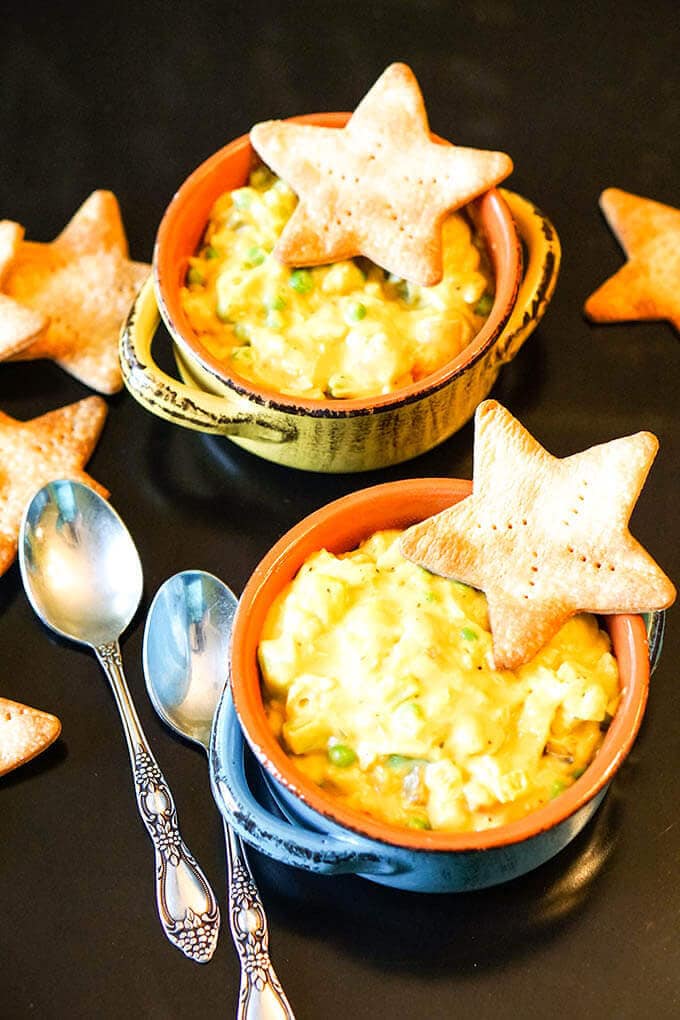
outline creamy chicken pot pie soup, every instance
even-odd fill
[[[493,302],[493,280],[483,245],[463,212],[452,213],[443,223],[443,279],[433,287],[420,287],[385,272],[366,258],[358,258],[317,267],[292,269],[278,261],[271,251],[297,204],[294,191],[262,165],[251,173],[248,185],[222,195],[213,207],[202,246],[189,265],[181,299],[191,325],[207,349],[229,369],[253,383],[283,394],[308,398],[361,398],[386,394],[423,378],[459,354],[470,342],[489,315]]]
[[[582,774],[600,747],[608,723],[616,709],[620,693],[618,671],[608,637],[591,614],[571,618],[531,661],[513,671],[493,669],[486,599],[482,593],[450,579],[438,577],[402,557],[398,549],[398,530],[377,532],[356,550],[337,556],[323,550],[312,555],[270,608],[258,649],[268,722],[299,770],[346,805],[388,823],[406,827],[450,831],[481,830],[520,818],[557,796]]]

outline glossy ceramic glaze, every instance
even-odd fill
[[[269,728],[264,711],[257,662],[257,647],[264,620],[272,601],[312,552],[323,547],[335,552],[347,551],[378,528],[405,527],[467,496],[472,488],[466,480],[414,479],[360,490],[313,513],[283,537],[257,567],[243,594],[234,623],[230,685],[238,721],[227,695],[218,711],[213,730],[212,761],[214,790],[228,819],[245,838],[278,859],[310,869],[330,872],[351,871],[394,886],[422,891],[449,891],[478,888],[515,877],[541,864],[568,843],[581,830],[599,805],[606,789],[634,742],[645,709],[650,668],[647,628],[642,617],[624,615],[606,618],[619,666],[623,692],[620,706],[595,760],[574,785],[538,811],[513,823],[476,833],[449,833],[399,829],[352,810],[337,802],[295,769]],[[271,792],[289,821],[282,821],[253,795],[243,768],[243,736],[266,775]],[[661,642],[661,618],[655,614],[651,622],[655,657]]]
[[[509,192],[489,191],[476,202],[476,218],[487,243],[496,280],[495,304],[481,331],[464,351],[428,378],[390,394],[362,400],[304,400],[269,391],[228,372],[226,365],[212,356],[192,330],[180,301],[188,260],[198,247],[214,202],[222,192],[244,184],[254,157],[247,135],[242,136],[212,156],[187,179],[169,205],[159,228],[154,255],[154,277],[143,287],[121,336],[121,364],[127,388],[151,412],[190,428],[225,435],[260,456],[293,467],[331,472],[368,470],[409,459],[438,444],[463,425],[490,390],[503,363],[511,359],[543,315],[555,286],[560,256],[559,242],[551,224],[531,203]],[[171,335],[183,384],[171,378],[154,363],[151,346],[161,316]],[[314,114],[296,120],[341,128],[349,114]],[[519,237],[523,240],[529,261],[523,273]]]

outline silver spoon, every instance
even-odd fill
[[[237,601],[230,589],[216,577],[203,571],[186,571],[169,578],[156,594],[148,614],[144,638],[143,658],[147,689],[155,709],[168,726],[180,735],[208,750],[213,717],[228,676],[231,632]],[[241,981],[237,1020],[293,1020],[294,1016],[270,960],[268,950],[268,927],[265,912],[240,839],[225,823],[225,836],[228,865],[228,890],[230,925],[241,966]]]
[[[29,601],[42,621],[58,634],[91,647],[109,680],[122,721],[131,762],[138,810],[155,847],[156,895],[160,920],[168,939],[187,956],[198,962],[207,962],[214,953],[219,929],[219,908],[205,876],[180,837],[174,800],[144,735],[125,680],[118,638],[133,619],[142,594],[142,569],[137,550],[123,522],[108,503],[88,486],[70,480],[51,482],[37,492],[24,512],[19,539],[20,572]]]

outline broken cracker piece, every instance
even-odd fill
[[[123,388],[118,356],[118,336],[134,297],[150,270],[150,266],[128,260],[128,248],[117,200],[110,191],[94,191],[59,236],[51,243],[21,241],[0,282],[2,292],[21,306],[47,318],[49,324],[31,342],[6,353],[0,345],[0,357],[10,357],[15,360],[52,359],[81,382],[102,393],[111,394]]]
[[[47,328],[48,318],[40,312],[21,305],[9,297],[0,293],[0,361],[11,357],[32,343]],[[0,223],[0,289],[12,262],[16,256],[23,239],[24,229],[17,223],[3,219]]]
[[[53,715],[11,700],[0,697],[0,776],[28,762],[50,746],[59,737],[61,730],[61,721]]]
[[[658,448],[656,437],[646,431],[605,443],[561,460],[552,456],[495,400],[481,402],[475,416],[473,494],[450,508],[408,529],[401,538],[401,551],[408,558],[435,573],[456,579],[486,592],[496,668],[514,668],[529,660],[569,617],[583,611],[598,613],[635,613],[665,608],[675,600],[675,587],[652,558],[630,534],[627,524]]]
[[[612,230],[623,247],[628,260],[620,270],[602,284],[586,301],[584,310],[587,317],[596,322],[608,322],[667,319],[680,331],[680,210],[615,188],[603,191],[600,200],[600,206]]]
[[[273,252],[283,263],[298,265],[317,265],[364,255],[387,271],[424,286],[432,286],[442,279],[441,226],[445,217],[504,179],[512,170],[512,160],[505,154],[432,142],[422,95],[413,72],[405,64],[393,64],[382,74],[342,129],[272,120],[255,125],[250,134],[253,146],[264,161],[297,192],[299,202]]]
[[[0,576],[8,569],[16,555],[21,517],[25,506],[36,491],[48,482],[63,478],[77,480],[89,485],[102,495],[107,496],[109,492],[87,475],[83,469],[94,449],[104,424],[107,408],[105,400],[93,396],[53,411],[26,422],[20,422],[0,411]]]
[[[8,220],[0,220],[0,285],[1,285],[11,262],[16,255],[24,235],[23,229],[18,223]]]

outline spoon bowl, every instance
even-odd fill
[[[116,640],[132,621],[141,599],[143,584],[142,568],[138,552],[122,520],[109,504],[88,486],[66,480],[59,480],[48,484],[39,491],[31,502],[23,519],[19,543],[20,565],[28,597],[36,613],[50,628],[63,637],[94,647]]]
[[[227,677],[231,631],[237,600],[229,588],[213,575],[203,571],[184,571],[167,580],[155,596],[148,615],[144,638],[143,659],[147,689],[154,708],[166,724],[180,735],[208,749],[213,717]]]
[[[231,631],[238,600],[223,582],[208,572],[194,570],[179,573],[168,579],[157,592],[148,614],[144,637],[143,658],[146,685],[152,704],[165,723],[178,734],[209,751],[211,728],[216,709],[229,676]],[[296,1020],[269,958],[268,947],[268,925],[262,901],[250,870],[242,841],[225,823],[230,927],[241,965],[241,976],[237,1020]]]

